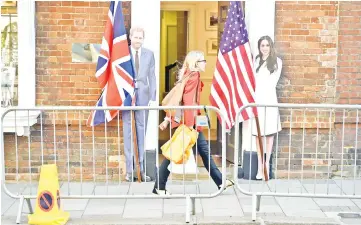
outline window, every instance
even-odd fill
[[[17,77],[18,65],[18,40],[17,17],[17,10],[16,3],[13,5],[9,4],[1,7],[1,19],[0,23],[1,33],[1,106],[6,107],[12,105],[17,105],[18,96],[17,95]]]

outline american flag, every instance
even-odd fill
[[[96,104],[96,106],[102,107],[113,106],[130,106],[132,101],[131,99],[134,94],[134,71],[127,40],[126,30],[124,24],[124,20],[122,12],[122,5],[121,1],[112,1],[110,4],[106,25],[101,47],[100,54],[98,58],[97,66],[95,75],[100,85],[103,90],[101,95]],[[94,110],[90,115],[87,122],[88,126],[93,126],[110,121],[118,114],[118,110]]]
[[[212,105],[220,109],[226,117],[226,129],[231,129],[235,122],[236,114],[239,109],[244,105],[255,102],[255,81],[253,71],[253,64],[251,51],[249,43],[245,20],[243,15],[240,1],[231,1],[229,6],[227,18],[221,39],[216,66],[211,88],[211,93],[209,99]],[[255,109],[248,108],[240,114],[240,122],[247,120],[257,115],[257,110]],[[219,120],[222,121],[221,117],[218,115]]]

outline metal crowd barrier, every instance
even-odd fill
[[[239,124],[241,112],[256,106],[260,114],[267,115],[267,111],[272,112],[271,108],[278,109],[278,116],[271,116],[267,117],[277,120],[277,131],[280,122],[282,130],[274,134],[274,139],[269,170],[270,177],[269,181],[255,179],[258,164],[255,132],[250,132],[257,127],[254,118],[249,121],[249,131],[243,130],[242,143],[249,142],[248,150],[240,145],[240,130],[238,125],[235,129],[235,152],[234,159],[235,165],[233,173],[237,188],[241,193],[252,197],[252,220],[256,220],[257,213],[261,206],[261,196],[282,197],[356,199],[361,199],[361,174],[360,170],[361,158],[359,147],[360,143],[359,119],[361,106],[357,105],[311,104],[277,104],[273,105],[259,104],[250,104],[243,107],[238,111],[235,123]],[[263,152],[266,153],[268,147],[265,136],[262,136]],[[267,130],[266,126],[270,124],[265,121],[263,130]]]
[[[111,122],[92,127],[86,127],[86,121],[92,110],[118,110],[122,112],[127,110],[156,112],[156,120],[153,124],[158,131],[159,112],[165,109],[185,109],[214,111],[223,117],[222,113],[217,108],[208,106],[178,107],[167,108],[163,107],[45,107],[23,108],[10,108],[3,112],[1,119],[1,159],[2,165],[1,180],[3,191],[9,196],[20,201],[16,222],[20,224],[20,219],[25,199],[32,214],[31,199],[36,199],[40,165],[48,164],[56,164],[58,169],[58,175],[61,199],[186,199],[186,222],[190,221],[191,213],[195,215],[195,199],[215,197],[222,193],[226,178],[226,147],[222,143],[222,188],[204,192],[197,184],[200,180],[197,169],[195,180],[186,181],[186,176],[183,172],[181,180],[170,177],[167,187],[171,190],[171,195],[152,195],[154,181],[141,183],[135,182],[126,182],[122,177],[125,173],[125,162],[122,142],[121,116],[119,114]],[[4,119],[8,113],[14,113],[16,119],[16,114],[29,115],[29,111],[40,111],[41,113],[38,119],[38,123],[32,127],[28,137],[19,137],[15,134],[4,134]],[[155,154],[156,176],[159,176],[159,148],[155,148]],[[222,142],[225,143],[225,123],[222,123]],[[145,149],[145,172],[147,175],[147,149]],[[210,147],[210,131],[208,127],[208,144]],[[170,128],[167,140],[173,135]],[[142,190],[141,185],[147,187],[146,193]],[[15,120],[14,127],[16,128],[19,122]],[[152,137],[157,137],[155,133],[151,133]],[[208,171],[208,179],[211,183],[210,176]],[[196,165],[199,158],[196,156]]]

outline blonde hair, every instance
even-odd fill
[[[129,35],[131,38],[135,31],[136,32],[142,32],[143,34],[143,39],[145,37],[145,33],[144,28],[140,27],[131,27],[129,34]]]
[[[185,59],[182,67],[179,71],[178,76],[178,80],[181,80],[183,76],[186,71],[199,71],[198,62],[198,61],[203,60],[204,60],[204,53],[201,51],[197,51],[197,50],[195,51],[190,51],[187,55]]]

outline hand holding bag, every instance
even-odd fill
[[[175,132],[169,141],[167,141],[161,148],[163,156],[176,164],[182,164],[186,162],[191,154],[193,154],[192,152],[192,148],[194,144],[195,144],[198,137],[198,132],[195,130],[190,128],[183,124],[181,124],[176,130]]]

